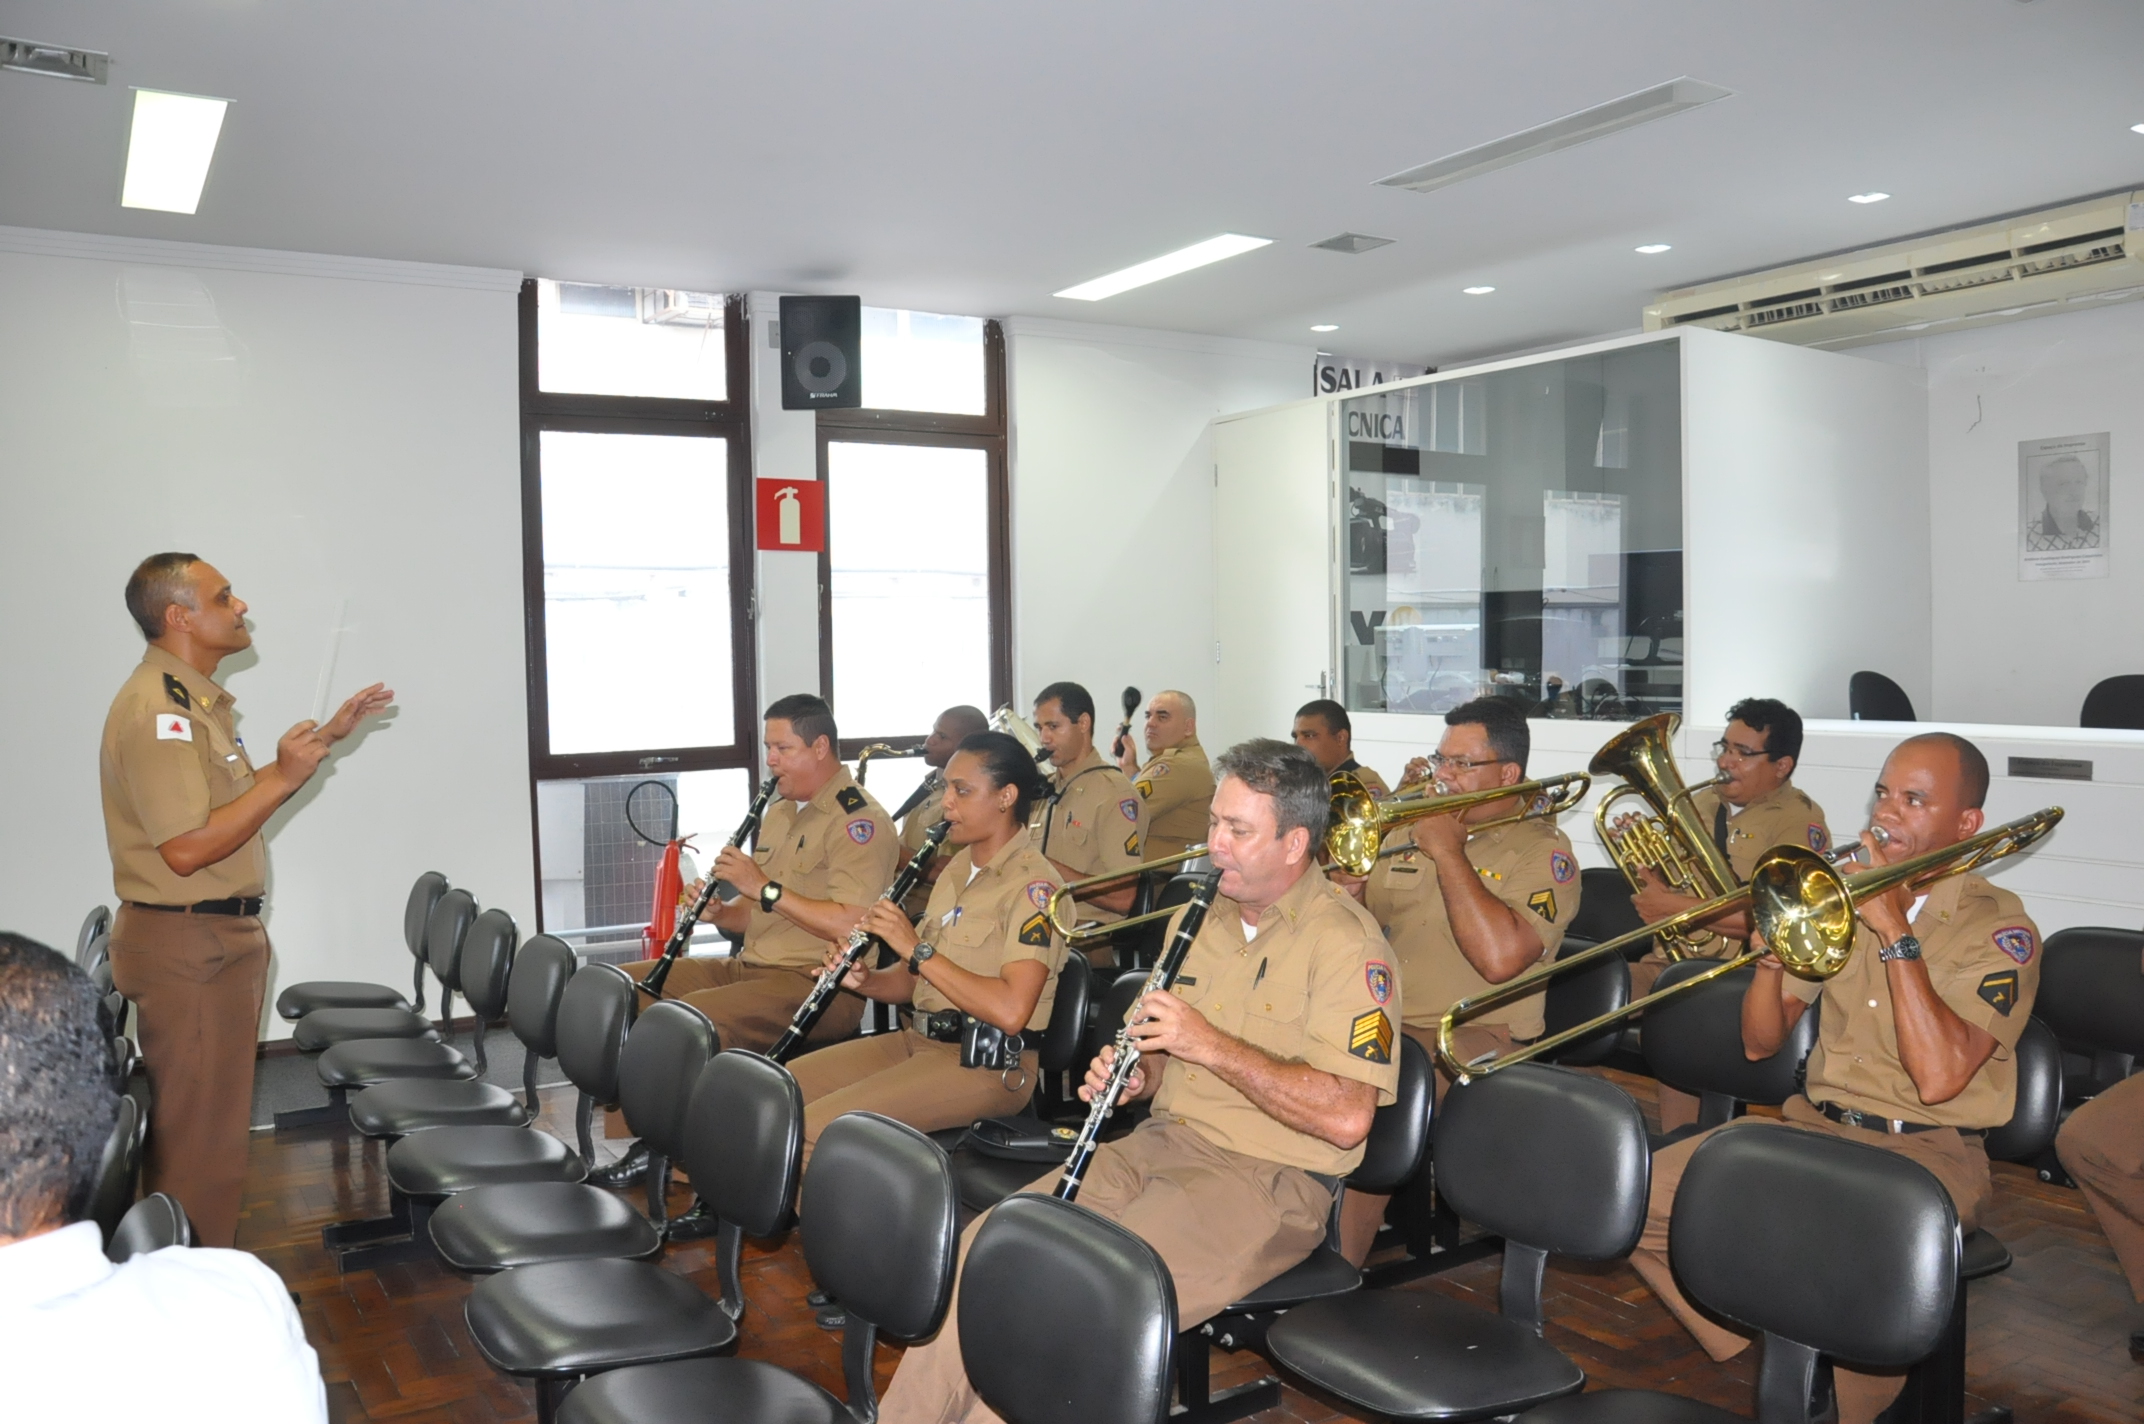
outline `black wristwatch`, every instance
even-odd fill
[[[1922,959],[1922,944],[1916,937],[1909,933],[1902,936],[1892,944],[1879,950],[1879,959],[1886,963],[1898,961],[1918,961]]]
[[[782,884],[770,880],[759,893],[758,900],[760,909],[772,913],[784,893]]]
[[[910,975],[919,975],[923,963],[936,955],[937,951],[934,945],[926,941],[918,942],[909,959],[907,967]]]

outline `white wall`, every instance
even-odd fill
[[[815,553],[763,551],[755,553],[757,683],[760,708],[792,692],[820,692],[819,556]],[[788,481],[817,481],[816,413],[782,409],[781,363],[778,339],[779,294],[754,292],[748,299],[753,462],[755,477]]]
[[[331,627],[349,599],[335,685],[342,694],[377,678],[397,689],[397,712],[384,724],[342,746],[312,784],[270,822],[272,987],[321,976],[408,983],[400,910],[413,877],[431,867],[530,926],[534,920],[523,657],[514,273],[328,258],[0,229],[0,580],[10,612],[0,646],[11,688],[0,704],[0,924],[68,949],[89,905],[114,899],[97,795],[98,740],[108,704],[143,649],[120,600],[135,561],[158,549],[190,549],[220,566],[251,606],[258,645],[222,669],[256,759],[266,759],[286,726],[310,716]]]
[[[2144,671],[2144,560],[2128,521],[2144,518],[2144,470],[2144,303],[2129,303],[1860,349],[1857,356],[1920,368],[1927,382],[1933,562],[1934,646],[1932,699],[1914,699],[1921,715],[1951,721],[2074,727],[2086,692],[2103,677]],[[2021,583],[2017,576],[2017,446],[2020,441],[2103,431],[2112,434],[2108,578]]]

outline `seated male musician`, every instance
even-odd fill
[[[1330,777],[1350,772],[1358,778],[1373,797],[1386,800],[1391,794],[1390,788],[1375,770],[1356,761],[1351,748],[1351,719],[1340,703],[1330,699],[1318,699],[1305,704],[1295,714],[1292,729],[1293,741],[1316,759]]]
[[[1129,870],[1139,864],[1146,826],[1145,806],[1123,772],[1105,760],[1094,744],[1095,713],[1092,695],[1080,684],[1062,681],[1045,686],[1035,698],[1033,726],[1054,767],[1050,795],[1035,806],[1030,828],[1037,847],[1069,881]],[[1084,917],[1106,922],[1121,918],[1132,902],[1137,884],[1128,879],[1123,886],[1079,896],[1077,907]],[[1095,956],[1099,964],[1109,962],[1106,948]]]
[[[1742,1046],[1752,1061],[1776,1053],[1810,1003],[1822,1001],[1819,1038],[1807,1061],[1805,1094],[1789,1099],[1782,1110],[1788,1124],[1895,1151],[1926,1167],[1947,1190],[1965,1232],[1976,1229],[1992,1193],[1984,1132],[2007,1121],[2015,1110],[2016,1068],[2013,1049],[2030,1016],[2040,972],[2038,932],[2016,895],[1966,873],[1861,902],[1853,954],[1839,974],[1820,983],[1794,977],[1770,956],[1760,960],[1742,1003]],[[1872,821],[1888,838],[1864,837],[1865,853],[1884,865],[1956,844],[1981,830],[1988,762],[1972,743],[1951,733],[1928,733],[1903,741],[1889,756],[1876,783]],[[1631,1264],[1713,1358],[1724,1361],[1747,1347],[1751,1338],[1696,1311],[1675,1284],[1668,1252],[1670,1212],[1685,1165],[1707,1132],[1664,1149],[1654,1156],[1647,1222]],[[1900,1392],[1903,1374],[1864,1374],[1839,1365],[1834,1373],[1841,1424],[1868,1424]],[[1765,1119],[1745,1118],[1712,1131],[1748,1130]]]
[[[924,743],[922,758],[929,772],[891,816],[899,828],[899,864],[904,864],[922,848],[929,829],[942,818],[941,804],[945,787],[944,770],[955,750],[965,738],[990,729],[987,717],[979,708],[959,704],[940,713]],[[924,911],[937,877],[951,857],[943,851],[933,859],[904,906],[912,918]]]
[[[1333,868],[1333,878],[1360,898],[1386,931],[1407,997],[1403,1031],[1432,1050],[1440,1018],[1453,1003],[1513,979],[1556,953],[1579,904],[1580,881],[1570,842],[1551,817],[1541,817],[1478,831],[1475,827],[1516,814],[1523,804],[1515,797],[1488,802],[1461,813],[1426,817],[1395,830],[1366,882]],[[1531,738],[1522,707],[1508,698],[1482,698],[1453,709],[1430,767],[1442,795],[1485,790],[1524,782]],[[1497,1007],[1455,1031],[1455,1044],[1465,1060],[1502,1052],[1541,1036],[1545,995],[1536,993]],[[1359,1266],[1371,1248],[1389,1198],[1349,1190],[1342,1216],[1342,1251]],[[1449,1082],[1440,1066],[1435,1086],[1440,1097]]]
[[[1398,1012],[1399,985],[1377,971],[1386,950],[1371,918],[1317,872],[1316,855],[1330,807],[1326,774],[1309,756],[1280,742],[1260,739],[1240,744],[1217,759],[1210,842],[1221,888],[1172,990],[1150,994],[1131,1012],[1142,1061],[1129,1079],[1129,1098],[1153,1097],[1152,1115],[1129,1135],[1097,1149],[1077,1203],[1122,1223],[1156,1248],[1173,1276],[1181,1326],[1190,1327],[1306,1257],[1323,1237],[1335,1183],[1359,1162],[1377,1105],[1392,1102],[1397,1085],[1391,1015]],[[886,1424],[995,1420],[969,1385],[961,1355],[957,1299],[937,1337],[907,1350],[880,1410]],[[1090,1097],[1107,1082],[1115,1050],[1107,1047],[1089,1068],[1082,1096]],[[1051,1172],[1028,1190],[1051,1192],[1059,1174]]]
[[[1148,703],[1143,733],[1149,759],[1141,767],[1128,745],[1118,766],[1131,780],[1145,806],[1147,827],[1142,854],[1151,859],[1179,854],[1204,839],[1215,783],[1208,757],[1197,738],[1196,707],[1189,695],[1170,689],[1156,694]]]
[[[2144,1303],[2144,1073],[2136,1073],[2079,1106],[2063,1124],[2055,1145],[2061,1164],[2079,1186],[2115,1253],[2137,1302]],[[2132,1357],[2144,1362],[2144,1328],[2130,1333],[2129,1348]]]
[[[683,999],[709,1016],[724,1047],[766,1051],[781,1034],[816,981],[828,941],[845,940],[870,904],[893,882],[900,854],[900,841],[881,805],[855,781],[838,757],[836,723],[825,701],[808,694],[792,694],[769,705],[763,726],[767,771],[778,778],[778,798],[767,811],[753,851],[724,847],[709,873],[737,888],[738,897],[712,905],[702,918],[744,937],[735,957],[680,957],[663,985],[663,997]],[[863,1000],[852,993],[835,995],[807,1042],[820,1046],[853,1036],[861,1023]],[[590,1181],[615,1187],[637,1181],[647,1168],[646,1152],[637,1145],[624,1160],[590,1174]],[[660,961],[647,960],[621,966],[635,980],[644,980]],[[606,1125],[622,1132],[622,1120],[613,1118]]]

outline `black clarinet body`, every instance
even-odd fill
[[[1091,1103],[1090,1112],[1073,1147],[1054,1195],[1061,1200],[1074,1201],[1097,1145],[1101,1131],[1121,1097],[1141,1055],[1132,1038],[1129,1021],[1117,1036],[1110,1078]],[[1214,870],[1200,876],[1170,942],[1141,991],[1141,999],[1155,991],[1168,989],[1174,982],[1218,892],[1221,871]]]
[[[673,965],[688,947],[701,916],[717,894],[719,881],[711,869],[689,912],[675,928],[656,965],[638,987],[658,1000]],[[758,829],[766,811],[776,793],[779,778],[770,776],[762,785],[748,812],[727,844],[729,848],[740,848]]]

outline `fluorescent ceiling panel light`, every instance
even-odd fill
[[[2131,131],[2144,135],[2144,122],[2131,126]]]
[[[1865,193],[1850,195],[1848,199],[1852,203],[1864,205],[1876,203],[1887,200],[1891,195],[1877,190]]]
[[[228,100],[136,88],[121,206],[194,215],[224,121]]]
[[[1310,330],[1317,333],[1327,333],[1338,330],[1337,324],[1318,324],[1310,327]]]
[[[1379,185],[1427,192],[1483,174],[1731,96],[1734,91],[1687,76],[1670,81],[1378,180]]]
[[[1497,290],[1494,286],[1484,285],[1476,285],[1462,289],[1464,294],[1474,296],[1490,294]]]
[[[1651,243],[1636,247],[1635,251],[1640,254],[1655,255],[1672,250],[1670,244],[1660,243]]]
[[[1162,256],[1053,293],[1056,297],[1087,301],[1097,301],[1216,262],[1269,245],[1270,239],[1232,234],[1223,234]]]
[[[1391,245],[1396,240],[1351,232],[1345,232],[1310,245],[1314,248],[1328,250],[1350,255],[1357,255],[1387,245]]]
[[[18,39],[0,38],[0,68],[77,80],[102,85],[107,82],[109,57],[107,53]]]

